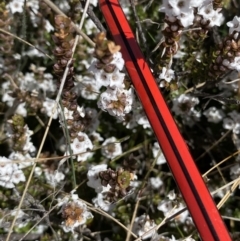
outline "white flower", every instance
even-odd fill
[[[224,118],[223,121],[223,128],[226,129],[230,130],[234,128],[234,124],[235,125],[233,120],[230,118]]]
[[[157,226],[153,220],[150,220],[149,216],[145,214],[144,214],[141,216],[136,218],[134,222],[133,231],[136,234],[144,240],[145,239],[147,239],[151,237],[155,234],[155,227]]]
[[[160,211],[162,211],[165,217],[169,217],[173,215],[184,208],[185,206],[181,203],[179,203],[177,208],[173,209],[173,203],[170,199],[169,201],[163,200],[158,205],[157,209]],[[188,211],[184,211],[186,212],[183,212],[176,217],[175,216],[175,220],[181,222],[179,223],[184,223],[189,214]]]
[[[174,99],[173,100],[173,104],[172,111],[175,112],[176,115],[180,115],[182,117],[183,121],[183,123],[188,125],[190,126],[194,125],[194,120],[196,121],[200,119],[201,113],[195,110],[194,107],[196,105],[199,103],[199,99],[198,98],[183,94],[178,97]]]
[[[150,179],[150,183],[152,188],[157,190],[158,189],[163,185],[163,181],[159,178],[161,177],[151,177]]]
[[[225,116],[223,111],[213,106],[214,107],[211,107],[203,113],[207,118],[209,122],[218,123],[223,120],[224,115]]]
[[[25,138],[26,136],[25,144],[23,148],[23,152],[24,151],[28,153],[35,153],[36,149],[36,148],[31,141],[31,136],[33,133],[33,131],[29,130],[28,126],[26,125],[24,126],[25,132]]]
[[[177,241],[177,239],[172,235],[170,240],[168,241]]]
[[[223,21],[223,14],[218,12],[222,10],[220,9],[215,10],[214,11],[212,2],[210,3],[207,2],[207,4],[203,4],[202,6],[198,8],[198,14],[202,16],[204,20],[209,21],[210,21],[209,26],[212,27],[216,25],[216,26],[220,26],[221,25]]]
[[[105,187],[101,185],[101,179],[99,177],[99,172],[107,170],[107,165],[105,164],[99,164],[101,165],[91,166],[89,169],[87,175],[89,181],[87,183],[88,186],[95,189],[96,192],[99,193],[103,191]]]
[[[3,88],[4,84],[2,84],[2,90],[4,90],[4,93],[2,97],[2,101],[5,102],[6,102],[7,106],[11,107],[12,105],[13,107],[13,103],[14,101],[16,99],[9,95],[9,92],[6,91],[8,90]]]
[[[66,197],[62,199],[58,200],[59,202],[58,206],[62,206],[61,209],[62,216],[63,216],[65,220],[66,221],[62,222],[62,227],[65,232],[74,231],[75,228],[86,223],[88,219],[92,219],[93,217],[92,213],[87,210],[87,207],[85,203],[80,200],[79,201],[78,195],[73,192],[71,192],[71,196]]]
[[[172,111],[175,112],[176,115],[184,115],[188,114],[192,115],[194,112],[194,106],[198,104],[199,103],[199,99],[195,97],[188,96],[188,95],[183,94],[173,100],[173,104]]]
[[[24,174],[22,170],[19,169],[18,165],[11,160],[6,158],[7,157],[0,157],[0,186],[2,186],[6,188],[14,188],[15,186],[15,184],[17,184],[21,181],[23,181],[23,183],[26,179]]]
[[[144,113],[139,113],[135,115],[134,114],[134,118],[139,125],[143,126],[144,129],[151,128],[151,127],[150,123],[148,119]]]
[[[109,87],[114,88],[118,87],[119,88],[124,88],[124,83],[123,83],[125,76],[125,74],[120,72],[119,71],[116,67],[115,70],[111,73],[107,74],[107,75],[109,79]]]
[[[92,156],[92,153],[88,151],[91,150],[93,147],[93,145],[91,141],[87,135],[85,133],[79,132],[78,134],[78,138],[77,136],[70,145],[72,152],[73,156],[77,154],[77,161],[85,161],[90,157]],[[70,153],[68,152],[64,155],[70,155]]]
[[[17,13],[15,12],[21,13],[23,12],[24,0],[12,0],[7,6],[10,10],[12,13],[12,14]]]
[[[187,241],[196,241],[196,240],[190,237],[188,237],[184,240]]]
[[[43,106],[45,109],[47,116],[51,117],[52,115],[53,117],[53,119],[57,119],[58,117],[57,107],[56,109],[55,107],[56,103],[55,100],[54,100],[47,98],[46,99],[43,103]],[[53,114],[53,112],[55,108],[55,112]]]
[[[169,199],[170,200],[172,201],[176,199],[176,192],[175,194],[174,190],[173,190],[169,192],[167,196]]]
[[[235,57],[233,62],[230,63],[228,67],[233,70],[235,70],[239,72],[240,72],[240,57]]]
[[[47,94],[45,93],[55,93],[55,92],[57,88],[57,87],[53,79],[53,76],[49,73],[44,73],[44,79],[43,81],[39,83],[40,82],[36,82],[37,88],[35,89],[39,89],[42,90],[45,95]]]
[[[175,20],[175,18],[179,19],[184,27],[188,27],[188,26],[192,25],[194,17],[192,2],[187,0],[186,1],[180,0],[164,0],[161,6],[160,11],[165,13],[168,20],[173,21]]]
[[[110,211],[111,210],[115,207],[115,204],[111,203],[105,199],[105,195],[102,193],[98,193],[96,199],[95,197],[92,201],[95,207],[100,208],[106,212]]]
[[[177,2],[179,1],[177,0],[163,0],[161,6],[159,10],[160,12],[164,12],[167,16],[176,16],[180,15],[182,8],[180,7],[184,7],[186,10],[189,6],[187,7],[188,4],[186,4],[190,1],[186,1],[179,7]]]
[[[14,171],[11,176],[12,181],[11,179],[11,181],[16,184],[17,184],[22,181],[23,182],[27,181],[26,180],[25,176],[22,170],[19,169],[19,170]]]
[[[184,27],[186,28],[192,25],[193,23],[194,17],[195,17],[192,11],[190,14],[182,13],[181,15],[177,17],[180,21],[183,26]]]
[[[20,162],[19,164],[18,162],[18,168],[21,169],[25,168],[29,166],[33,165],[33,160],[31,163],[32,158],[29,154],[29,153],[23,155],[22,153],[18,152],[12,152],[9,157],[9,159],[14,160]]]
[[[103,145],[102,149],[102,153],[106,158],[110,158],[112,159],[122,154],[122,148],[120,143],[118,143],[116,138],[114,137],[112,137],[107,139],[101,144]]]
[[[51,169],[47,168],[46,168],[44,169],[43,169],[47,183],[54,187],[58,184],[63,180],[64,180],[65,176],[66,175],[61,172],[57,170],[53,171]]]
[[[207,1],[205,0],[197,0],[199,1],[194,0],[190,0],[190,6],[196,8],[200,6],[205,2]]]
[[[4,175],[11,174],[13,171],[18,169],[17,166],[17,164],[11,162],[13,161],[5,157],[0,157],[0,168],[1,172],[0,177],[1,179]]]
[[[35,166],[34,173],[37,177],[40,177],[42,175],[43,171],[41,167],[37,166],[36,168]]]
[[[240,17],[234,16],[233,20],[228,22],[227,21],[227,25],[229,28],[229,34],[231,34],[235,31],[240,32]]]
[[[125,115],[126,114],[130,112],[132,108],[133,98],[132,89],[127,90],[118,88],[114,89],[109,88],[104,92],[102,93],[98,102],[98,107],[105,111],[107,111],[110,115],[118,117],[121,120],[123,120]]]
[[[30,57],[37,57],[35,56],[40,57],[45,57],[45,56],[42,52],[35,48],[32,48],[27,51],[23,52],[24,57],[26,55]]]
[[[112,59],[111,64],[114,64],[117,68],[117,69],[121,71],[123,69],[124,65],[124,60],[123,60],[121,52],[117,52],[113,54],[113,61]]]
[[[168,69],[165,67],[162,68],[162,72],[159,76],[159,79],[164,80],[168,82],[170,82],[174,77],[174,70],[170,69]],[[165,86],[161,86],[159,87],[163,87]]]
[[[51,24],[46,18],[45,20],[45,28],[47,32],[50,32],[54,30],[54,28]]]
[[[89,35],[95,35],[97,31],[96,26],[92,20],[90,19],[86,19],[84,22],[84,26],[86,30],[86,34]]]
[[[91,136],[91,140],[93,140],[94,144],[96,142],[100,142],[104,140],[103,138],[98,132],[94,131],[93,131],[90,136]]]
[[[95,8],[97,6],[98,2],[97,0],[91,0],[90,2]]]
[[[70,110],[65,107],[64,108],[63,113],[64,111],[65,120],[72,120],[73,118],[73,111]]]
[[[94,100],[98,98],[101,86],[101,84],[93,78],[88,78],[90,77],[85,76],[82,81],[83,82],[79,83],[78,88],[80,89],[80,93],[82,97],[88,100]]]
[[[240,132],[240,114],[238,113],[235,110],[233,111],[227,114],[232,118],[225,118],[223,121],[223,126],[225,129],[229,129],[230,130],[231,128],[234,134],[239,134]]]
[[[27,111],[25,107],[26,103],[24,102],[19,104],[18,103],[17,109],[16,107],[15,113],[20,115],[24,117],[28,116],[27,115]]]
[[[85,117],[85,111],[84,107],[82,107],[78,106],[77,109],[78,112],[81,117]],[[87,107],[87,109],[88,109],[88,108]]]
[[[108,73],[103,70],[99,70],[96,72],[95,73],[95,79],[97,83],[101,86],[109,87],[114,88],[118,87],[120,88],[124,88],[124,84],[123,83],[125,76],[125,74],[120,72],[119,71],[116,67],[112,73]]]
[[[155,142],[152,149],[154,159],[155,157],[156,159],[158,155],[157,163],[156,161],[157,166],[158,165],[161,165],[167,162],[166,161],[166,160],[164,156],[158,143],[156,142]]]
[[[222,10],[221,9],[217,9],[219,10],[214,11],[214,13],[210,20],[211,20],[210,24],[208,25],[211,27],[216,26],[220,26],[224,21],[224,17],[222,13],[220,13],[218,12]]]
[[[36,82],[34,73],[30,72],[32,73],[27,73],[24,75],[20,75],[20,84],[19,88],[22,90],[26,90],[31,91],[37,88],[37,82]],[[31,68],[34,69],[34,67],[32,64]],[[36,69],[36,66],[35,67]]]
[[[109,86],[111,75],[106,73],[103,69],[96,69],[96,71],[94,73],[95,80],[98,84],[98,85],[107,87],[108,86]]]

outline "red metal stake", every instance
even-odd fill
[[[111,33],[116,43],[120,45],[122,54],[125,61],[126,67],[144,109],[159,143],[166,158],[169,166],[182,194],[191,215],[203,241],[230,241],[231,239],[223,221],[209,192],[199,172],[179,131],[153,76],[136,41],[131,29],[119,3],[117,0],[99,0],[101,10]]]

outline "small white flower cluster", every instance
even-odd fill
[[[24,139],[25,137],[24,142],[25,142],[22,148],[22,152],[25,154],[30,153],[28,154],[32,154],[35,153],[36,149],[36,148],[33,144],[31,140],[31,136],[33,133],[34,132],[30,130],[26,124],[23,128],[24,130]],[[8,132],[6,134],[10,139],[11,141],[11,137],[12,138],[14,134],[13,135],[12,130],[8,129]],[[10,123],[12,123],[12,120],[7,121]]]
[[[123,123],[126,127],[128,129],[132,129],[138,125],[140,125],[145,129],[151,128],[151,126],[147,117],[139,101],[137,100],[135,100],[132,107],[132,112],[131,112]]]
[[[113,88],[108,88],[107,90],[100,95],[100,98],[98,102],[98,107],[108,112],[110,115],[115,116],[120,120],[124,120],[124,116],[131,111],[132,107],[133,97],[132,89],[127,90],[122,88],[118,88],[112,89]]]
[[[103,210],[107,212],[111,211],[114,207],[116,203],[107,200],[107,194],[112,191],[112,187],[109,183],[103,184],[101,179],[99,175],[100,173],[108,170],[106,164],[100,164],[95,166],[91,166],[88,171],[87,176],[89,181],[87,183],[88,186],[95,189],[96,194],[97,192],[97,197],[92,200],[93,204],[94,202],[95,207],[101,208]],[[134,184],[137,184],[132,181],[138,177],[135,175],[129,174],[132,175],[131,178],[130,184],[131,188],[134,188]],[[131,191],[126,191],[123,198],[128,195],[134,189],[131,189]],[[119,175],[115,173],[117,172],[113,172],[114,174],[112,175]],[[124,191],[124,189],[121,190]],[[125,181],[125,176],[124,179]]]
[[[96,98],[96,93],[99,92],[102,86],[107,88],[103,93],[102,92],[98,101],[98,107],[102,109],[103,111],[107,111],[110,115],[117,117],[119,120],[123,121],[126,114],[132,110],[133,98],[134,97],[131,88],[127,90],[124,83],[125,74],[120,72],[123,68],[124,64],[124,61],[120,52],[113,53],[113,58],[109,65],[115,65],[115,69],[112,73],[108,73],[103,70],[96,67],[99,60],[94,60],[90,66],[89,71],[94,75],[94,79],[90,82],[89,78],[82,82],[87,85],[89,91],[85,93],[82,92],[82,96],[86,96],[91,91],[94,93],[89,95],[88,100],[91,95],[91,99]]]
[[[234,34],[233,37],[234,40],[239,41],[240,25],[240,17],[235,16],[232,21],[227,22],[227,26],[229,27],[229,35]],[[228,68],[232,70],[236,70],[236,71],[240,72],[240,57],[238,56],[237,55],[231,63],[228,59],[223,60],[223,65]]]
[[[166,80],[160,82],[160,85],[158,86],[162,87],[160,88],[165,87],[165,82],[165,81],[168,82],[168,83],[171,82],[171,81],[174,77],[174,70],[170,69],[168,69],[165,67],[162,68],[162,73],[160,73],[159,78],[161,80]]]
[[[0,157],[0,185],[6,188],[14,188],[16,183],[17,185],[20,181],[25,182],[26,179],[22,169],[31,165],[32,165],[32,161],[31,163],[32,157],[29,155],[32,154],[37,150],[31,141],[31,136],[33,132],[29,129],[27,125],[25,125],[23,129],[24,129],[24,141],[22,149],[22,153],[20,152],[12,152],[9,156],[8,158],[4,157]],[[10,138],[10,140],[13,134],[11,129],[9,128],[7,133],[5,134]],[[18,163],[14,162],[18,160]],[[8,122],[11,123],[11,120]]]
[[[219,12],[221,9],[214,10],[212,1],[208,0],[207,1],[203,0],[196,1],[194,0],[188,0],[184,1],[180,0],[164,0],[160,9],[160,12],[164,12],[168,21],[173,22],[177,19],[180,20],[180,21],[184,28],[189,27],[193,24],[193,22],[195,15],[194,10],[197,14],[202,16],[205,22],[210,21],[209,26],[211,27],[216,26],[220,26],[223,21],[223,15]]]
[[[162,211],[165,217],[169,217],[173,215],[181,210],[185,207],[181,202],[178,206],[178,207],[173,210],[173,202],[171,201],[164,201],[160,203],[159,202],[158,209],[160,211]],[[176,217],[175,220],[181,223],[184,223],[189,215],[188,211],[184,211],[186,212],[183,212]]]
[[[0,157],[0,186],[2,186],[6,188],[14,188],[15,186],[15,184],[17,184],[22,181],[23,182],[25,182],[26,179],[24,174],[19,165],[15,163],[14,162],[14,161],[5,157]]]
[[[106,157],[107,158],[113,159],[114,158],[122,154],[122,149],[121,145],[117,140],[115,137],[112,137],[107,139],[101,144],[103,145],[102,150],[102,155]]]
[[[70,155],[77,156],[77,161],[80,162],[85,161],[92,156],[92,153],[90,151],[93,147],[92,141],[89,139],[88,135],[82,132],[79,132],[77,137],[71,142],[70,147],[72,152],[71,154],[68,150],[65,154],[66,155]]]
[[[2,229],[6,232],[8,232],[11,225],[12,219],[8,217],[10,216],[13,217],[16,217],[15,227],[18,229],[20,229],[26,227],[29,223],[33,221],[31,217],[26,213],[21,210],[20,209],[17,213],[17,209],[9,210],[7,209],[3,209],[5,210],[0,214],[5,214],[0,216],[3,218],[0,218],[0,225]]]
[[[60,182],[64,180],[65,176],[65,174],[58,170],[52,170],[49,168],[45,167],[42,169],[39,167],[37,167],[35,171],[35,173],[37,176],[41,176],[42,172],[43,172],[46,179],[46,182],[53,187],[56,187]]]
[[[236,111],[235,110],[229,113],[228,114],[229,117],[224,118],[223,121],[223,128],[229,130],[233,130],[231,131],[235,134],[240,134],[240,114]]]
[[[19,12],[17,13],[22,13],[23,11],[24,4],[24,0],[12,0],[7,6],[10,10],[12,14],[16,13]]]
[[[240,32],[240,17],[235,16],[232,21],[227,22],[227,26],[229,27],[229,34],[232,34],[234,31],[239,32]],[[236,37],[240,34],[238,33],[236,34],[238,35],[234,37]]]
[[[43,106],[45,110],[46,114],[48,117],[52,117],[53,119],[57,119],[58,117],[58,113],[57,108],[56,101],[52,99],[46,98],[43,102]]]
[[[156,190],[159,190],[160,187],[163,186],[164,183],[163,182],[161,178],[159,177],[151,177],[149,180],[151,187]]]
[[[175,114],[180,116],[183,118],[184,124],[189,124],[187,125],[191,126],[195,123],[192,120],[194,119],[195,121],[199,119],[201,117],[201,113],[194,109],[196,108],[193,107],[199,103],[199,99],[196,97],[191,96],[184,94],[183,94],[178,97],[174,99],[173,100],[173,105],[172,110]]]
[[[99,172],[107,170],[107,165],[105,164],[98,164],[100,165],[92,166],[90,167],[87,174],[88,180],[87,185],[92,188],[95,189],[96,194],[97,192],[97,197],[93,199],[93,202],[96,208],[97,206],[105,211],[109,211],[114,205],[105,200],[104,199],[104,193],[109,191],[111,187],[109,184],[107,186],[103,186],[99,177]]]
[[[207,118],[209,122],[216,123],[218,123],[222,121],[225,115],[223,111],[220,109],[218,109],[214,106],[211,107],[202,113],[207,117]]]
[[[75,190],[71,192],[71,196],[67,196],[62,199],[58,199],[58,207],[61,207],[61,211],[62,215],[65,220],[66,221],[62,222],[62,227],[65,232],[74,232],[74,229],[86,223],[88,220],[93,218],[93,217],[92,213],[88,211],[87,206],[85,203],[80,200],[77,194],[74,194]]]
[[[153,220],[150,220],[149,216],[145,214],[143,214],[135,219],[133,227],[133,232],[137,235],[143,240],[150,238],[156,233],[155,227],[157,226]]]
[[[26,73],[24,76],[20,73],[18,77],[18,88],[23,91],[26,92],[36,93],[43,92],[45,98],[43,102],[43,106],[45,109],[46,114],[50,117],[51,115],[52,117],[53,110],[54,104],[55,106],[55,101],[45,96],[50,95],[56,91],[56,86],[54,82],[53,81],[53,77],[51,74],[47,73],[43,73],[43,76],[41,82],[37,80],[34,74],[35,73],[40,72],[44,72],[46,68],[42,67],[40,67],[36,68],[36,66],[32,64],[30,68],[34,73]],[[6,82],[2,82],[4,83],[0,84],[4,94],[2,96],[2,101],[6,103],[8,107],[10,107],[14,106],[15,98],[11,96],[12,91],[12,87],[10,81]],[[27,115],[26,103],[24,102],[22,103],[18,103],[15,113],[23,116],[24,117],[28,116]],[[56,119],[58,116],[58,114],[56,110],[52,118]]]
[[[185,207],[182,203],[178,203],[178,205],[177,207],[173,209],[174,203],[175,198],[176,200],[176,194],[172,190],[168,195],[168,199],[170,200],[164,200],[160,202],[159,203],[157,209],[160,211],[162,211],[165,217],[169,217],[173,215],[181,210]],[[190,212],[186,211],[184,212],[183,212],[176,217],[175,216],[175,220],[181,223],[184,223],[188,217]]]

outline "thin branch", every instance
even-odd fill
[[[89,17],[94,23],[99,30],[99,31],[104,32],[106,32],[106,30],[98,18],[95,14],[93,10],[93,7],[91,6],[89,6],[87,10],[87,13]],[[80,2],[82,5],[83,6],[85,2],[85,1],[80,0]]]
[[[140,38],[146,49],[146,52],[149,53],[149,50],[147,42],[142,28],[141,23],[140,25],[141,22],[137,14],[134,2],[134,0],[130,0],[130,3],[133,11],[134,17],[136,21],[136,24],[139,31]]]
[[[140,199],[138,199],[135,205],[134,211],[132,217],[131,223],[129,229],[129,231],[127,233],[126,241],[129,241],[131,236],[131,233],[130,233],[133,228],[134,223],[136,216],[138,208],[140,203]]]

